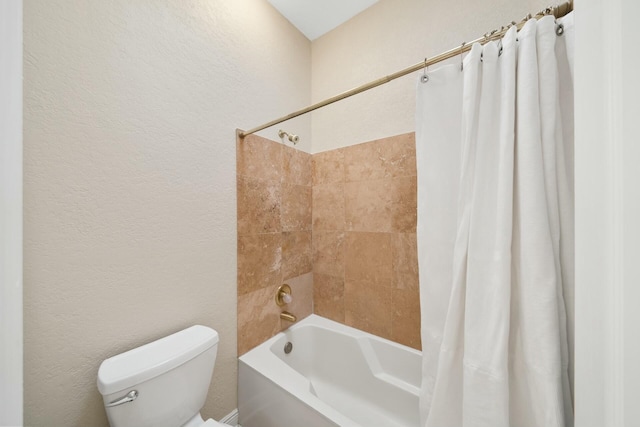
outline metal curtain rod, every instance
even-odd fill
[[[502,38],[511,27],[515,25],[519,31],[524,26],[529,19],[539,19],[545,16],[553,15],[557,18],[561,18],[569,13],[573,10],[573,0],[558,5],[546,8],[533,16],[529,14],[520,23],[513,22],[505,27],[494,30],[468,43],[464,43],[460,46],[449,50],[431,58],[427,59],[409,67],[342,93],[310,106],[246,131],[240,132],[239,137],[241,138],[267,128],[315,110],[384,84],[432,65],[462,54],[471,50],[473,44],[477,43],[484,44]]]

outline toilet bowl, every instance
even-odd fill
[[[204,326],[196,325],[142,346],[104,360],[100,366],[97,381],[99,390],[103,397],[105,408],[111,427],[212,427],[229,426],[210,419],[205,421],[199,413],[205,402],[214,368],[219,338],[217,331]]]

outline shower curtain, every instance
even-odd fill
[[[459,63],[428,73],[428,82],[418,82],[417,118],[418,208],[418,244],[422,321],[423,381],[420,402],[422,427],[573,427],[569,364],[573,311],[573,109],[572,75],[573,17],[569,15],[556,22],[552,16],[529,21],[519,33],[512,27],[501,41],[474,46],[464,60],[463,72]]]

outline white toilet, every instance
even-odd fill
[[[228,426],[211,419],[204,421],[199,412],[204,405],[211,379],[215,362],[219,338],[217,331],[204,326],[196,325],[161,339],[110,358],[102,362],[98,372],[98,388],[103,398],[109,421],[111,427],[201,427]]]

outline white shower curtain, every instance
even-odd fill
[[[556,23],[553,17],[529,21],[519,33],[513,27],[500,42],[474,46],[464,61],[464,72],[457,63],[429,73],[428,83],[418,83],[417,125],[418,203],[418,245],[422,318],[423,376],[421,402],[422,427],[573,427],[569,365],[573,310],[573,106],[572,75],[573,17],[569,15]],[[556,34],[560,22],[565,32]]]

